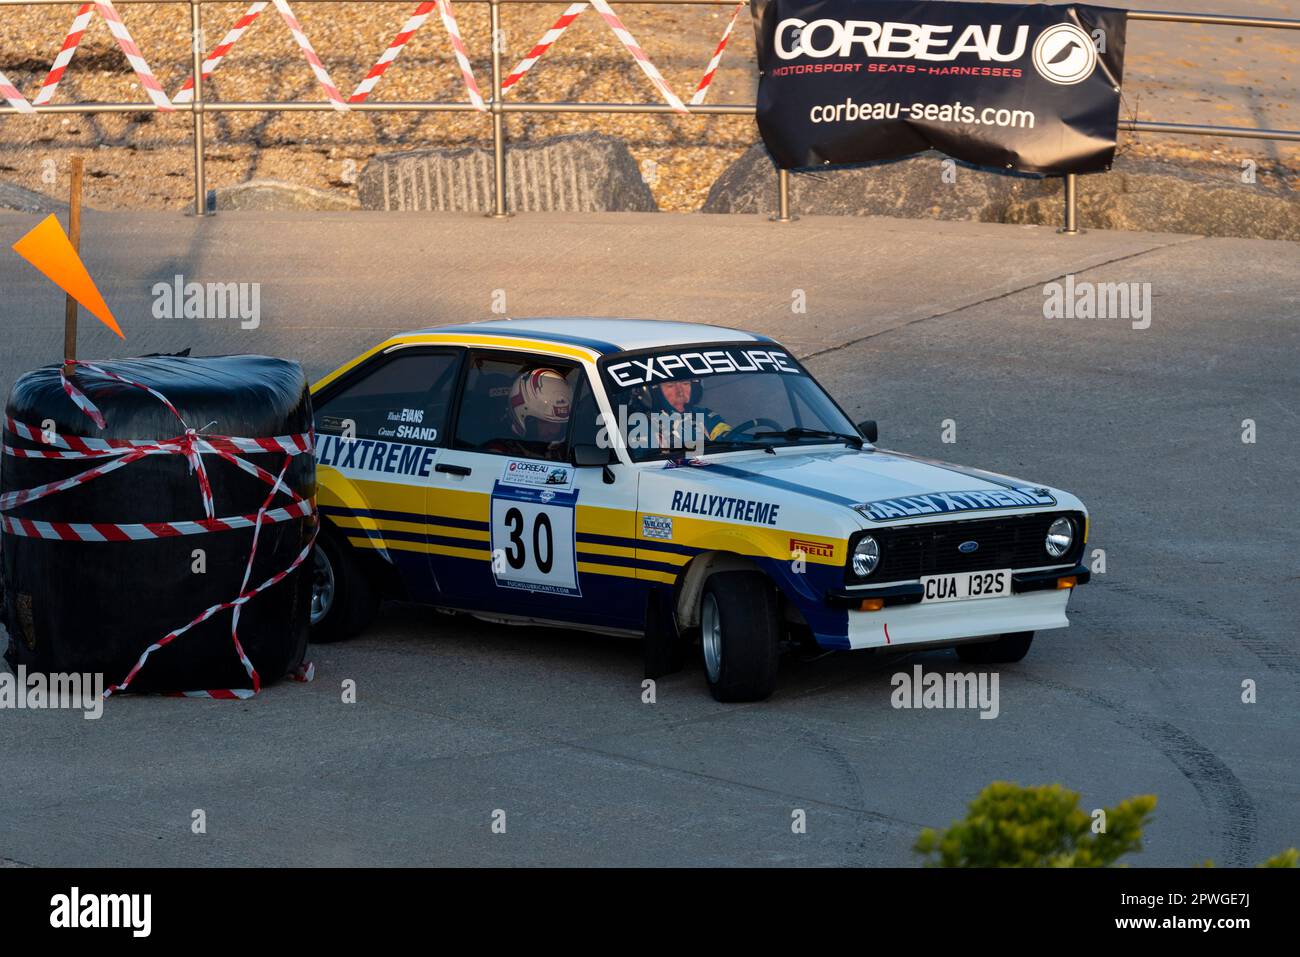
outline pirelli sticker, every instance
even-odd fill
[[[1050,506],[1056,504],[1056,500],[1045,488],[1031,487],[1014,487],[988,491],[972,491],[932,493],[873,501],[854,506],[868,518],[878,521],[924,515],[966,511],[1035,506]]]
[[[792,555],[801,555],[807,557],[816,557],[830,559],[834,557],[834,544],[822,542],[807,539],[791,538],[788,543]]]

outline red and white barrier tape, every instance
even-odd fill
[[[93,542],[109,542],[136,541],[185,536],[252,528],[258,516],[254,515],[226,516],[211,519],[131,524],[91,523],[56,523],[0,516],[0,530],[17,536],[50,540]],[[314,512],[309,502],[268,510],[264,520],[265,524],[274,524],[311,516]]]
[[[439,10],[444,27],[447,30],[470,102],[477,109],[481,111],[487,110],[473,73],[469,56],[451,7],[451,0],[440,0]]]
[[[217,67],[228,52],[269,4],[269,0],[259,0],[252,4],[238,20],[222,40],[201,64],[201,75],[205,82]],[[173,103],[189,103],[193,101],[194,95],[195,79],[192,74],[174,98]]]
[[[182,693],[186,697],[214,697],[247,698],[257,693],[261,687],[260,677],[238,639],[238,620],[241,607],[258,594],[283,580],[303,563],[311,553],[315,540],[315,531],[307,544],[287,568],[271,577],[252,590],[247,590],[247,584],[253,565],[264,514],[277,489],[273,487],[260,509],[240,594],[236,599],[211,606],[187,624],[171,632],[145,650],[125,678],[119,683],[104,689],[103,697],[107,698],[117,692],[125,691],[143,667],[152,653],[166,646],[195,626],[209,619],[222,610],[233,609],[231,638],[238,657],[253,685],[252,689],[229,689]],[[287,455],[275,485],[279,488],[284,475],[291,463],[292,457]]]
[[[721,39],[690,102],[692,106],[701,105],[706,97],[708,89],[712,83],[730,37],[741,11],[746,5],[749,0],[742,0],[737,5],[725,29]]]
[[[59,51],[38,94],[33,101],[33,105],[42,105],[50,102],[94,15],[94,3],[85,3],[79,9]]]
[[[605,0],[591,0],[592,5],[610,27],[615,35],[632,56],[637,64],[668,103],[676,112],[685,114],[690,112],[669,86],[648,56]]]
[[[189,623],[148,647],[123,681],[105,690],[104,697],[126,689],[151,654],[224,609],[232,609],[232,644],[253,685],[252,689],[224,689],[183,692],[179,696],[237,699],[250,697],[260,689],[260,678],[238,639],[238,623],[243,604],[284,579],[304,562],[314,546],[315,534],[290,565],[252,590],[247,589],[263,526],[315,515],[313,504],[283,483],[294,456],[313,452],[313,435],[292,435],[263,439],[202,435],[187,425],[174,405],[159,391],[82,360],[75,364],[126,385],[146,391],[165,405],[186,429],[183,435],[167,440],[101,440],[51,434],[5,416],[7,431],[29,441],[53,440],[65,450],[56,452],[16,449],[5,443],[4,452],[19,457],[53,457],[61,459],[98,459],[112,456],[112,460],[60,481],[35,488],[0,494],[0,513],[86,483],[153,454],[184,454],[198,478],[207,518],[196,521],[128,524],[43,522],[0,515],[0,531],[20,536],[56,540],[93,542],[145,540],[253,527],[253,539],[238,598],[209,607]],[[255,515],[213,518],[213,497],[202,455],[213,453],[270,486],[270,491]],[[105,419],[95,403],[61,371],[63,390],[82,412],[104,429]],[[284,462],[277,476],[234,453],[243,451],[284,453]],[[299,680],[312,680],[314,668],[306,663],[295,676]],[[292,499],[288,506],[270,507],[278,492]]]
[[[206,80],[270,2],[274,3],[334,109],[346,112],[349,103],[363,103],[401,52],[436,8],[451,41],[454,55],[471,104],[480,111],[487,110],[449,0],[426,0],[420,4],[350,97],[345,102],[286,0],[256,0],[238,20],[201,66],[201,74]],[[82,4],[37,97],[30,104],[7,78],[0,72],[0,95],[20,113],[36,113],[34,107],[50,103],[95,12],[101,13],[152,101],[164,112],[193,101],[195,78],[190,76],[172,101],[168,99],[110,0]],[[691,112],[672,89],[606,0],[572,3],[502,82],[501,93],[518,83],[588,5],[594,6],[618,39],[665,100],[678,114]],[[690,104],[702,104],[745,1],[738,3]]]
[[[276,8],[289,29],[330,102],[336,110],[345,111],[349,108],[318,56],[296,17],[285,0],[274,0]]]
[[[153,103],[163,112],[169,112],[175,110],[149,65],[140,52],[124,22],[112,4],[112,0],[99,0],[95,4],[96,11],[105,19],[113,36],[136,74],[139,81]]]
[[[63,435],[53,432],[47,433],[5,416],[4,425],[9,432],[30,441],[53,445],[72,452],[13,448],[6,445],[3,452],[15,457],[30,458],[68,459],[94,458],[120,454],[125,450],[151,448],[157,444],[151,440],[119,439],[97,439]],[[304,434],[257,438],[218,436],[198,433],[204,451],[214,453],[218,451],[241,452],[284,452],[295,454],[310,450],[310,436]]]
[[[257,693],[250,689],[215,689],[181,692],[164,692],[163,696],[170,697],[201,698],[223,700],[244,700],[252,697]],[[315,680],[315,667],[313,662],[306,662],[289,676],[290,680],[301,682],[310,682]]]
[[[36,111],[30,102],[26,99],[12,82],[6,77],[4,73],[0,71],[0,94],[18,113],[34,114]]]
[[[120,15],[113,6],[112,0],[99,0],[81,5],[73,22],[38,94],[32,102],[33,106],[45,105],[51,101],[95,13],[99,14],[106,22],[112,35],[134,71],[141,86],[160,111],[171,112],[174,108],[148,63],[141,53]]]
[[[586,2],[577,2],[570,5],[561,15],[554,24],[537,42],[527,55],[513,68],[502,82],[501,89],[503,93],[519,81],[559,38],[577,17],[590,5]]]
[[[437,2],[422,2],[416,9],[384,52],[349,98],[350,103],[363,102],[378,83],[384,74],[423,24],[428,20],[437,6]]]

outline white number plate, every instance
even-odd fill
[[[921,577],[920,581],[924,589],[922,602],[938,602],[1006,596],[1011,594],[1011,570],[1008,569]]]

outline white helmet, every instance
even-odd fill
[[[561,373],[551,368],[539,368],[519,375],[511,389],[509,402],[511,423],[514,433],[520,437],[527,437],[527,418],[534,418],[540,422],[554,425],[567,424],[571,414],[571,388]]]

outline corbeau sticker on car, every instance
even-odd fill
[[[572,488],[573,469],[566,465],[525,460],[509,459],[504,467],[501,482],[506,485],[525,487],[543,487],[555,490]]]
[[[1029,506],[1048,506],[1056,504],[1056,499],[1043,489],[1018,487],[989,491],[970,491],[935,493],[873,501],[854,506],[868,518],[876,520],[971,510],[981,510]]]

